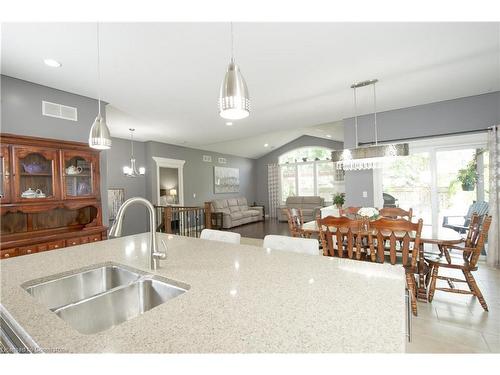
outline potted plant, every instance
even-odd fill
[[[345,193],[337,193],[333,195],[333,202],[336,206],[340,210],[345,202]]]
[[[460,169],[458,172],[457,180],[461,183],[463,191],[473,191],[478,180],[479,174],[478,176],[477,169],[476,156],[467,164],[466,168]]]

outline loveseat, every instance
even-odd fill
[[[289,208],[298,208],[302,209],[303,216],[304,218],[304,222],[309,221],[315,220],[317,212],[324,206],[324,199],[318,196],[291,196],[286,199],[286,202],[284,206],[280,206],[279,211],[279,221],[287,221],[287,214],[286,210]]]
[[[242,197],[242,198],[219,199],[211,201],[212,208],[212,212],[223,212],[223,228],[227,229],[244,224],[263,220],[263,212],[262,207],[248,207],[247,199]]]

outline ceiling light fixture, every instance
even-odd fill
[[[346,170],[366,170],[370,169],[381,168],[387,159],[398,156],[409,156],[409,147],[408,143],[392,144],[387,144],[379,145],[378,142],[376,86],[378,79],[374,79],[355,83],[351,85],[354,95],[355,125],[355,148],[342,150],[332,151],[332,161],[336,163],[336,168]],[[358,138],[357,103],[356,89],[370,85],[373,85],[374,113],[374,122],[375,140],[374,145],[359,147]]]
[[[326,135],[327,138],[331,138],[332,136],[329,134]]]
[[[54,59],[48,58],[46,59],[44,59],[45,66],[46,65],[50,67],[57,68],[58,68],[62,66],[62,64],[58,61]]]
[[[268,147],[269,145],[270,144],[266,143],[265,142],[264,147]]]
[[[226,73],[220,89],[219,103],[219,114],[223,119],[236,120],[248,117],[250,113],[250,100],[247,86],[238,66],[235,62],[234,55],[234,45],[233,24],[231,21],[231,59]]]
[[[226,122],[226,124],[225,122],[226,126],[232,126],[233,124],[233,122]]]
[[[103,150],[111,148],[112,143],[110,133],[104,118],[101,115],[101,99],[100,84],[101,86],[100,77],[100,51],[99,28],[99,23],[97,23],[96,37],[97,41],[97,72],[98,94],[98,112],[97,116],[94,121],[90,130],[89,139],[89,145],[91,148]]]
[[[137,177],[141,175],[145,175],[146,171],[144,167],[140,167],[137,171],[136,165],[136,161],[134,155],[133,133],[136,129],[130,128],[131,136],[131,151],[130,166],[124,166],[123,168],[123,172],[126,177]]]

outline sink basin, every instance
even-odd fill
[[[113,264],[111,265],[100,265],[88,270],[64,276],[56,275],[49,280],[32,285],[29,281],[23,288],[37,300],[45,305],[79,332],[85,334],[94,334],[111,328],[148,311],[161,304],[186,292],[190,287],[184,284],[173,282],[155,275],[148,275],[141,271],[136,271]]]
[[[55,311],[58,316],[66,321],[79,332],[85,334],[92,334],[103,331],[133,318],[177,296],[186,292],[186,289],[174,286],[155,277],[142,279],[129,285],[59,309]]]
[[[50,309],[54,309],[94,296],[122,285],[126,285],[138,279],[140,274],[115,265],[100,267],[68,276],[59,277],[57,276],[52,280],[31,286],[27,287],[26,291],[30,294],[37,300],[45,305]]]

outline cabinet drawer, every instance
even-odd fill
[[[38,248],[37,245],[33,245],[29,246],[20,247],[17,254],[21,255],[27,255],[38,252]]]
[[[94,242],[101,241],[102,237],[101,239],[101,234],[99,233],[97,234],[96,234],[89,236],[89,242]]]
[[[85,237],[80,237],[80,242],[81,244],[85,244],[90,242],[90,240],[89,236],[83,236]]]
[[[0,258],[2,259],[6,259],[17,256],[18,254],[18,250],[17,248],[14,248],[10,249],[0,250]]]
[[[78,238],[71,238],[66,240],[66,245],[67,247],[79,245],[81,243],[81,239],[77,237]]]
[[[48,250],[58,249],[61,248],[65,247],[65,241],[63,240],[58,240],[60,241],[55,241],[47,243]]]

